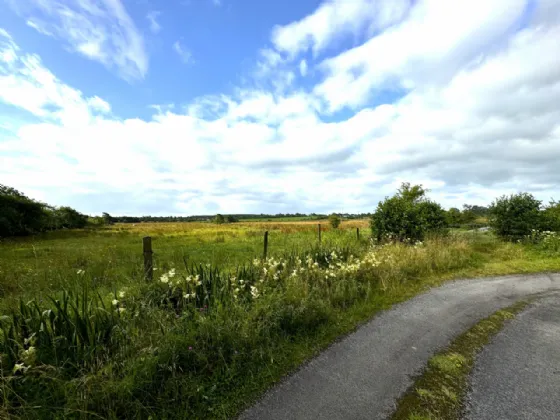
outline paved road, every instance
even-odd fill
[[[538,301],[505,327],[479,355],[471,379],[471,390],[466,418],[472,420],[497,420],[534,419],[545,420],[560,419],[560,293]]]
[[[553,290],[560,290],[560,274],[526,276],[514,276],[458,281],[444,285],[383,312],[343,340],[334,344],[328,349],[270,391],[254,406],[241,415],[241,419],[291,420],[308,419],[384,419],[394,408],[395,401],[412,383],[410,376],[421,370],[431,355],[448,344],[452,338],[482,319],[499,309],[510,305],[524,297]]]

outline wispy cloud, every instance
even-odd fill
[[[192,61],[192,53],[183,45],[181,40],[177,40],[173,45],[173,49],[184,63],[188,63]]]
[[[80,91],[65,84],[46,68],[38,55],[22,53],[19,47],[7,32],[0,29],[0,101],[25,110],[36,116],[53,123],[71,126],[86,124],[97,115],[105,115],[110,113],[111,109],[110,104],[96,96],[86,98]]]
[[[120,76],[129,81],[143,78],[148,70],[148,58],[145,51],[143,38],[125,9],[120,0],[19,0],[15,2],[9,2],[16,12],[24,17],[28,25],[44,35],[51,36],[60,40],[72,51],[76,52],[90,59],[101,63],[110,69],[114,69]]]
[[[155,34],[159,33],[161,29],[161,26],[157,20],[158,16],[162,13],[158,11],[151,11],[151,12],[147,14],[146,18],[148,19],[150,27],[150,31]]]
[[[380,1],[376,0],[329,0],[320,5],[313,13],[297,21],[284,25],[275,27],[272,36],[272,42],[277,49],[287,53],[292,57],[303,51],[311,49],[315,55],[322,51],[334,40],[346,35],[358,36],[361,32],[365,31],[370,34],[383,29],[403,19],[412,4],[411,0]]]
[[[222,4],[222,0],[211,0],[213,5],[217,7],[221,6]]]

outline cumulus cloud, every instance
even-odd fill
[[[129,81],[143,78],[148,71],[148,58],[145,51],[143,38],[121,2],[117,0],[103,0],[99,1],[85,0],[20,0],[9,2],[13,9],[25,18],[28,25],[44,35],[54,37],[64,42],[69,49],[90,59],[101,63],[108,68],[116,70],[120,76]]]
[[[33,114],[40,121],[20,125],[0,146],[2,181],[48,202],[74,205],[83,211],[137,214],[266,212],[373,211],[378,200],[393,193],[401,181],[420,182],[432,190],[431,196],[446,205],[487,204],[498,195],[522,190],[535,192],[540,199],[558,196],[560,148],[560,56],[556,53],[560,30],[560,7],[557,1],[543,0],[532,10],[525,1],[448,2],[429,0],[403,3],[396,13],[393,2],[376,1],[376,11],[365,17],[353,9],[367,2],[360,0],[355,3],[328,1],[307,17],[293,23],[299,41],[285,40],[277,27],[271,34],[271,45],[261,49],[255,85],[226,94],[199,97],[184,107],[156,105],[151,119],[119,119],[112,115],[110,104],[98,97],[86,97],[78,90],[65,84],[43,66],[39,56],[22,52],[8,33],[0,31],[0,101]],[[335,54],[329,49],[340,37],[362,33],[364,40],[354,47]],[[380,94],[394,88],[400,94],[387,101]],[[306,76],[307,85],[298,85],[299,78],[287,76],[290,72]],[[327,16],[327,33],[314,16]],[[314,50],[320,57],[316,66],[306,54]],[[360,22],[350,23],[348,16],[359,17]],[[137,185],[142,185],[143,194],[135,192]]]

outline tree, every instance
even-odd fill
[[[545,230],[560,232],[560,202],[556,202],[555,200],[551,200],[549,204],[543,211],[542,229]]]
[[[86,226],[87,222],[87,216],[80,213],[72,208],[67,206],[56,208],[55,213],[59,223],[59,227],[71,229],[78,228],[82,228]]]
[[[0,184],[0,236],[6,237],[7,236],[26,235],[45,230],[48,224],[48,213],[44,204],[31,199],[13,188],[6,186]]]
[[[106,225],[110,225],[114,224],[114,219],[109,213],[105,212],[103,212],[101,217],[102,217],[104,222]]]
[[[420,185],[411,186],[408,182],[403,184],[392,198],[386,197],[384,201],[379,203],[375,212],[372,216],[370,224],[372,232],[378,241],[389,239],[401,241],[419,241],[423,240],[427,232],[440,230],[447,226],[444,209],[438,204],[429,200],[425,196],[427,190]]]
[[[214,220],[216,224],[221,224],[225,223],[225,219],[223,215],[219,214],[217,214]]]
[[[512,240],[516,240],[521,239],[531,234],[531,229],[541,229],[544,220],[543,214],[540,210],[541,206],[541,201],[537,200],[532,194],[524,193],[513,194],[509,196],[502,196],[496,199],[490,207],[490,224],[495,230],[497,235],[505,239]]]
[[[225,222],[228,223],[235,223],[239,221],[237,218],[231,215],[227,215],[225,218]]]
[[[453,225],[459,225],[462,221],[462,215],[460,210],[456,208],[450,208],[447,212],[446,216],[448,224]]]
[[[341,220],[339,216],[333,213],[328,218],[330,224],[332,228],[337,229],[339,226],[341,222]]]

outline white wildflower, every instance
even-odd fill
[[[119,302],[117,299],[113,299],[112,301],[112,305],[117,306]]]
[[[85,272],[86,271],[82,269],[78,269],[77,272],[78,275],[83,275]]]
[[[251,286],[251,294],[254,299],[258,298],[260,295],[258,290],[255,286]]]
[[[118,295],[118,297],[122,299],[123,298],[125,297],[125,291],[120,291]]]

